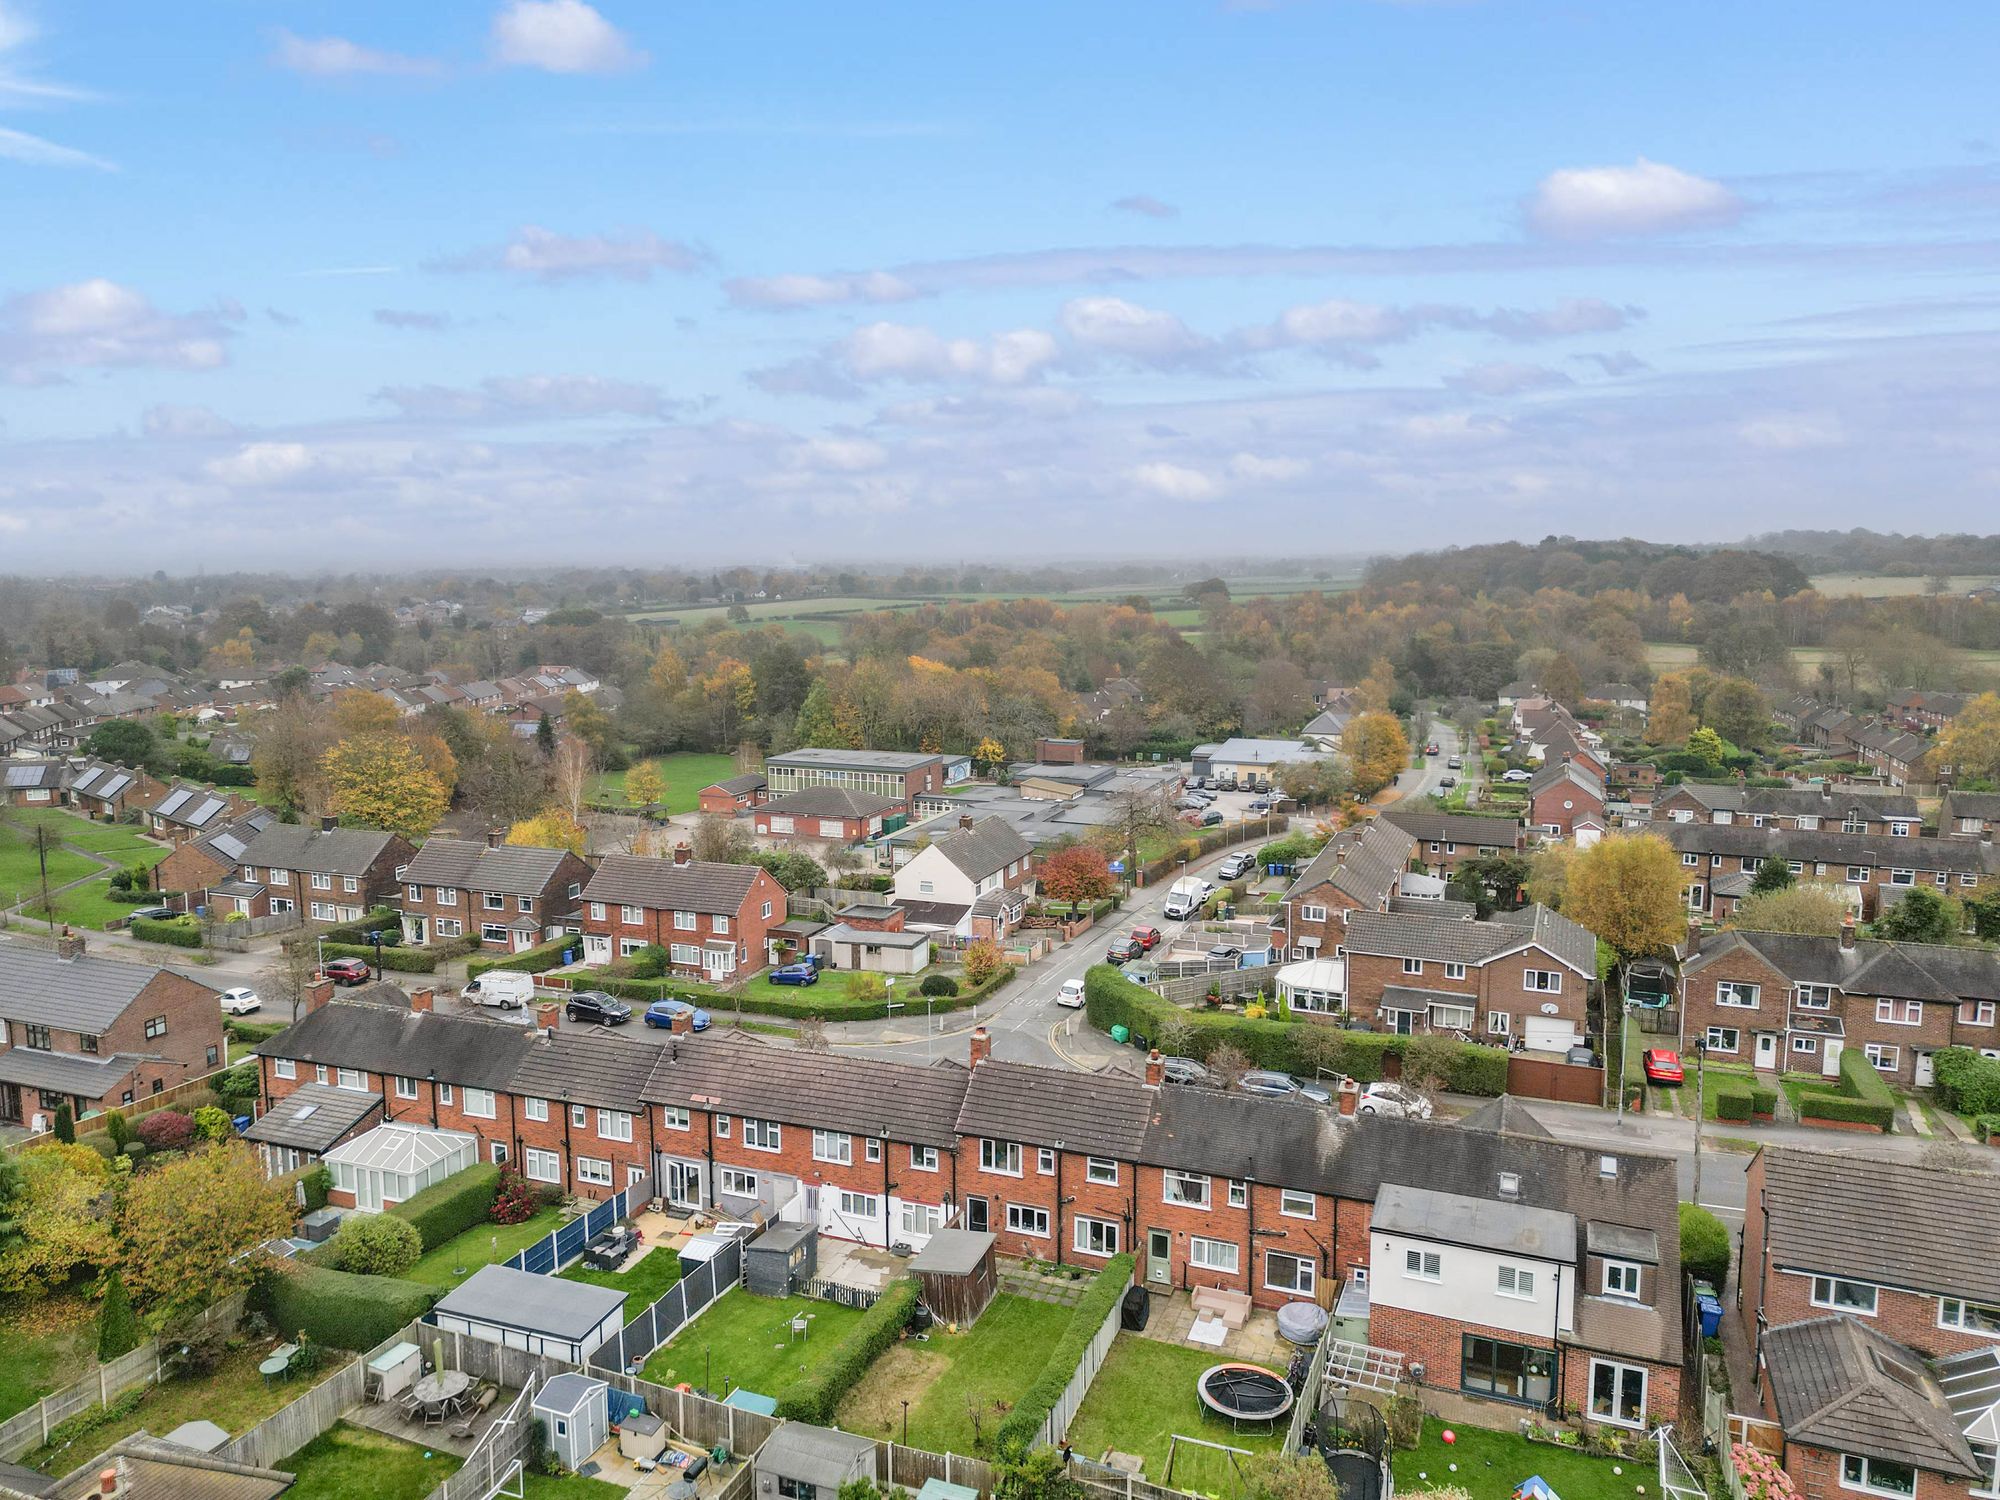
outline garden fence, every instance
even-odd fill
[[[212,1094],[214,1084],[229,1068],[221,1067],[197,1077],[185,1080],[158,1093],[141,1096],[132,1104],[117,1107],[129,1124],[157,1110],[178,1107],[197,1096],[207,1098]],[[103,1134],[104,1112],[93,1112],[76,1120],[77,1141],[85,1145],[95,1136]],[[24,1136],[8,1144],[5,1149],[18,1153],[53,1143],[56,1138],[52,1129]],[[51,1122],[54,1113],[48,1112]]]
[[[217,1451],[215,1457],[260,1468],[275,1468],[280,1460],[299,1450],[334,1425],[347,1410],[359,1404],[365,1398],[367,1369],[363,1359],[343,1355],[345,1362],[333,1374],[270,1417],[251,1428]]]
[[[878,1291],[824,1278],[816,1278],[797,1287],[798,1295],[864,1311],[873,1306],[880,1296]]]
[[[537,1427],[532,1410],[534,1396],[542,1377],[531,1374],[507,1410],[493,1422],[467,1455],[460,1468],[433,1490],[427,1500],[487,1500],[516,1475],[534,1449]]]
[[[595,1374],[624,1373],[643,1367],[646,1360],[721,1294],[737,1284],[742,1278],[741,1240],[731,1240],[714,1256],[683,1277],[660,1298],[589,1354],[587,1363]]]
[[[588,1242],[598,1234],[627,1217],[630,1204],[630,1189],[625,1189],[593,1207],[583,1216],[570,1221],[502,1263],[505,1267],[538,1275],[553,1275],[581,1254]]]
[[[1051,1447],[1060,1443],[1104,1361],[1119,1329],[1123,1300],[1121,1296],[1113,1300],[1100,1327],[1093,1335],[1068,1383],[1048,1414],[1037,1438]]]

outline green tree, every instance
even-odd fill
[[[1738,905],[1729,925],[1742,930],[1837,936],[1851,908],[1839,889],[1815,883],[1796,883],[1782,889],[1749,896]]]
[[[1753,683],[1739,677],[1726,677],[1711,687],[1703,703],[1703,720],[1726,741],[1745,748],[1754,748],[1762,744],[1768,736],[1771,722],[1770,704],[1765,694]]]
[[[204,1307],[249,1283],[257,1269],[256,1247],[289,1231],[292,1221],[291,1195],[267,1179],[256,1156],[242,1142],[211,1143],[133,1178],[118,1219],[118,1238],[123,1250],[123,1270],[136,1301],[156,1320]]]
[[[114,1267],[107,1276],[104,1298],[99,1308],[98,1329],[98,1358],[100,1362],[108,1362],[136,1348],[140,1341],[140,1331],[122,1275]]]
[[[832,695],[824,678],[816,678],[808,689],[797,713],[793,728],[793,736],[800,748],[839,748],[846,742],[835,724]]]
[[[1001,1466],[993,1491],[995,1500],[1080,1500],[1082,1489],[1070,1476],[1062,1455],[1056,1449],[1044,1446],[1035,1448],[1018,1460]]]
[[[1763,895],[1786,889],[1792,885],[1794,878],[1786,860],[1772,855],[1761,862],[1751,884],[1750,890],[1752,895]]]
[[[554,754],[557,744],[554,723],[546,713],[538,717],[535,734],[537,748],[545,758]]]
[[[356,1274],[398,1276],[413,1266],[423,1253],[421,1236],[415,1225],[393,1214],[356,1214],[344,1218],[333,1239],[334,1253],[342,1270]]]
[[[171,773],[172,761],[152,728],[141,720],[111,719],[96,725],[83,743],[85,753],[126,767]]]
[[[1731,1242],[1728,1230],[1712,1212],[1693,1204],[1684,1203],[1679,1206],[1681,1261],[1683,1269],[1697,1279],[1707,1281],[1719,1291],[1725,1286],[1731,1258]]]
[[[66,1099],[55,1107],[53,1127],[57,1141],[67,1144],[74,1144],[76,1140],[75,1121],[72,1107]]]
[[[1562,913],[1585,927],[1627,959],[1666,952],[1685,932],[1686,908],[1679,856],[1664,839],[1651,835],[1609,837],[1575,855],[1568,867]]]
[[[1686,748],[1688,754],[1698,758],[1713,770],[1719,770],[1728,748],[1714,728],[1705,725],[1691,732],[1688,738]]]
[[[10,1243],[0,1248],[0,1292],[35,1295],[65,1283],[78,1269],[108,1264],[113,1257],[113,1237],[106,1207],[110,1190],[108,1163],[94,1151],[78,1145],[55,1143],[27,1150],[17,1157],[21,1184],[13,1217],[16,1228]]]
[[[1963,911],[1955,900],[1924,886],[1914,886],[1905,890],[1900,898],[1884,910],[1873,925],[1873,935],[1886,940],[1911,943],[1948,944],[1960,941],[1965,924]]]

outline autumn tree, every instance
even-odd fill
[[[1070,903],[1073,915],[1082,903],[1099,901],[1115,890],[1115,881],[1102,850],[1088,844],[1074,844],[1052,852],[1038,867],[1037,876],[1041,889],[1052,898]]]
[[[1753,893],[1738,904],[1728,925],[1742,930],[1802,934],[1829,937],[1838,935],[1852,907],[1840,889],[1815,883],[1798,883],[1763,893]]]
[[[57,1143],[33,1148],[18,1155],[19,1186],[12,1215],[14,1234],[0,1250],[0,1292],[33,1296],[63,1285],[79,1270],[109,1264],[113,1254],[114,1237],[107,1208],[110,1198],[110,1170],[105,1160],[87,1146]]]
[[[572,688],[564,695],[562,723],[565,732],[588,745],[594,764],[604,765],[615,742],[612,724],[609,715],[592,697]]]
[[[1109,801],[1109,817],[1099,825],[1100,835],[1124,860],[1127,880],[1135,878],[1139,870],[1141,845],[1163,834],[1178,831],[1180,827],[1170,800],[1162,790],[1135,788],[1113,794]]]
[[[1687,909],[1679,854],[1663,839],[1653,835],[1608,837],[1570,859],[1562,913],[1591,931],[1625,959],[1658,954],[1670,949],[1684,934]]]
[[[732,818],[713,813],[703,813],[695,820],[690,838],[692,857],[700,861],[718,863],[745,863],[755,848],[754,841],[745,827]]]
[[[1770,706],[1766,695],[1753,683],[1739,677],[1726,677],[1712,687],[1703,702],[1703,718],[1724,740],[1744,748],[1756,748],[1768,737],[1771,720]]]
[[[1401,722],[1390,713],[1375,711],[1359,715],[1350,722],[1342,736],[1342,745],[1352,770],[1354,789],[1358,796],[1366,798],[1390,784],[1409,762],[1410,746]]]
[[[320,762],[332,811],[351,825],[389,830],[417,839],[428,833],[449,811],[449,790],[412,742],[398,735],[374,734],[343,740],[327,751]]]
[[[261,718],[252,758],[260,793],[273,799],[280,806],[313,816],[323,810],[325,798],[321,761],[330,740],[330,728],[322,712],[301,694],[284,698],[275,709]]]
[[[238,1141],[211,1144],[137,1175],[127,1191],[118,1224],[123,1273],[133,1297],[155,1325],[176,1313],[196,1311],[249,1284],[258,1267],[251,1250],[290,1231],[292,1220],[291,1196],[284,1187],[268,1180],[255,1153]]]
[[[1650,744],[1680,744],[1696,729],[1689,681],[1684,673],[1668,673],[1655,678],[1647,718],[1645,737]]]
[[[1753,878],[1750,889],[1751,895],[1761,895],[1785,889],[1793,883],[1794,878],[1787,861],[1776,856],[1769,856],[1761,862]]]
[[[1387,713],[1397,685],[1393,666],[1386,657],[1377,657],[1367,674],[1355,687],[1355,697],[1365,710],[1378,714]]]
[[[2000,693],[1988,691],[1974,698],[1952,719],[1939,737],[1931,758],[1940,766],[1950,766],[1960,783],[1973,780],[2000,784]]]
[[[580,820],[587,800],[591,778],[591,752],[586,742],[572,738],[564,738],[549,755],[546,762],[553,805],[560,807],[573,819]]]
[[[1548,696],[1565,707],[1574,708],[1583,697],[1583,685],[1578,668],[1567,653],[1557,652],[1541,676],[1541,686]]]
[[[510,828],[505,841],[507,845],[562,850],[579,855],[586,853],[588,842],[588,831],[572,817],[566,809],[551,805],[534,816],[516,823]]]
[[[1353,774],[1346,758],[1338,755],[1324,755],[1311,759],[1279,763],[1271,768],[1271,779],[1283,794],[1306,808],[1337,802],[1352,789]]]
[[[666,794],[666,784],[657,762],[648,760],[634,765],[626,772],[624,784],[626,801],[647,811],[663,801]]]
[[[973,759],[991,770],[996,770],[1008,760],[1004,745],[990,736],[981,739],[973,751]]]
[[[981,938],[972,943],[965,949],[962,965],[966,979],[974,985],[982,984],[999,972],[1005,963],[1005,957],[999,945],[990,938]]]

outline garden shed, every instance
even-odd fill
[[[623,1327],[625,1293],[589,1284],[488,1264],[439,1301],[434,1310],[437,1326],[489,1342],[577,1363]]]
[[[574,1373],[564,1373],[547,1380],[533,1400],[533,1416],[542,1424],[548,1444],[564,1470],[579,1471],[609,1436],[608,1388],[605,1382]]]
[[[747,1289],[757,1295],[778,1298],[788,1297],[815,1276],[817,1267],[817,1230],[811,1225],[779,1224],[746,1245],[744,1251],[744,1276]]]
[[[327,1151],[322,1159],[332,1175],[330,1203],[374,1213],[413,1197],[420,1191],[478,1162],[478,1140],[470,1134],[397,1123],[384,1123]]]
[[[922,1302],[938,1320],[963,1328],[973,1324],[992,1300],[996,1290],[995,1252],[996,1236],[990,1232],[948,1228],[936,1232],[910,1262],[910,1270],[919,1278]]]
[[[768,1500],[834,1500],[842,1486],[857,1479],[878,1480],[877,1445],[872,1438],[789,1420],[778,1427],[757,1451],[753,1463],[757,1497]]]

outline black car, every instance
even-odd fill
[[[1142,956],[1145,951],[1143,946],[1129,936],[1125,936],[1113,940],[1107,949],[1106,962],[1122,964]]]
[[[132,919],[167,920],[180,915],[170,907],[160,905],[136,907],[129,914]]]
[[[565,1011],[567,1018],[572,1021],[593,1022],[608,1026],[615,1026],[629,1021],[632,1015],[632,1007],[602,991],[589,990],[573,993],[566,1004]]]

